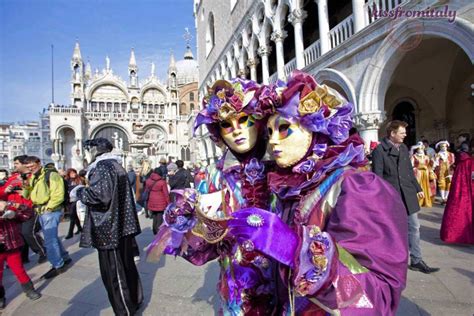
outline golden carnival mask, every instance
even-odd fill
[[[271,151],[278,165],[279,166],[284,168],[289,167],[294,165],[304,157],[310,148],[312,140],[312,133],[303,127],[297,122],[292,123],[279,114],[273,114],[268,121],[267,126]]]

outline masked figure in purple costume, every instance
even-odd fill
[[[233,212],[245,207],[269,208],[269,192],[265,176],[272,163],[264,160],[268,138],[266,134],[266,119],[272,112],[274,100],[278,100],[276,90],[266,86],[259,86],[253,81],[235,79],[231,81],[220,80],[215,83],[204,100],[204,108],[196,118],[195,129],[205,124],[214,142],[225,148],[222,158],[215,165],[208,168],[205,179],[197,186],[198,190],[187,189],[183,191],[174,191],[177,198],[175,203],[169,205],[165,211],[164,222],[157,237],[148,250],[149,258],[157,257],[162,253],[179,255],[197,266],[218,258],[221,268],[218,290],[223,302],[220,314],[227,315],[268,315],[273,310],[275,301],[273,297],[273,277],[271,272],[270,259],[255,251],[245,251],[228,233],[227,223]]]
[[[277,262],[276,289],[277,304],[275,314],[316,315],[395,315],[406,282],[407,260],[407,217],[402,201],[392,187],[373,173],[360,170],[365,164],[363,141],[356,135],[349,137],[348,132],[352,125],[351,116],[354,107],[334,90],[324,85],[318,85],[311,76],[301,72],[294,72],[281,96],[281,106],[276,106],[276,113],[269,118],[267,125],[269,136],[269,143],[278,166],[276,170],[268,174],[268,183],[273,194],[277,197],[276,210],[272,212],[253,207],[234,212],[229,223],[230,231],[246,251],[257,250],[271,257]]]

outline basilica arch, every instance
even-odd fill
[[[75,157],[79,156],[81,147],[76,138],[77,134],[72,126],[67,124],[63,124],[56,129],[54,144],[54,153],[60,156],[58,156],[61,163],[60,166],[65,169],[70,168],[80,168],[81,163],[76,164]],[[79,153],[76,151],[79,150]]]
[[[115,150],[125,151],[129,151],[129,140],[130,138],[127,132],[124,128],[117,124],[106,123],[108,124],[102,124],[95,128],[91,134],[91,138],[93,139],[101,137],[108,139],[113,145]]]
[[[124,99],[119,101],[128,102],[129,100],[129,94],[128,96],[127,88],[123,85],[121,83],[107,80],[99,80],[91,85],[88,90],[87,99],[91,101],[96,101],[110,99],[114,97],[118,97],[121,93]]]
[[[165,114],[165,108],[164,104],[165,104],[167,100],[167,96],[166,92],[163,87],[153,82],[144,85],[141,92],[140,97],[142,109],[143,113],[156,114]]]

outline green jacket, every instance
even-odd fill
[[[45,178],[46,171],[43,167],[39,172],[39,176],[32,175],[29,180],[29,187],[24,190],[25,198],[29,198],[35,206],[36,213],[40,213],[55,211],[63,207],[65,189],[64,188],[64,182],[61,176],[56,172],[51,172],[49,180],[49,188]]]

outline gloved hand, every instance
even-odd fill
[[[11,210],[8,210],[4,212],[1,218],[4,219],[11,219],[15,218],[16,214],[16,212]]]
[[[77,202],[78,200],[77,193],[79,189],[84,187],[84,185],[78,185],[72,189],[69,195],[70,199],[70,202]]]
[[[299,237],[293,230],[276,215],[270,212],[257,208],[253,207],[240,210],[236,212],[232,213],[232,218],[228,223],[228,227],[230,228],[230,232],[242,246],[247,251],[257,250],[288,266],[293,267],[295,253],[299,243]]]

